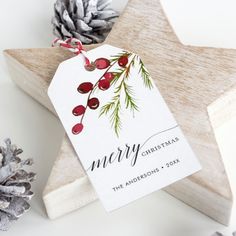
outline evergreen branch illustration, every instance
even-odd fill
[[[121,108],[120,99],[119,97],[116,101],[116,103],[113,111],[110,117],[112,125],[114,128],[116,135],[119,136],[119,132],[121,128],[122,123],[121,125],[120,112]]]
[[[139,72],[141,75],[145,86],[150,89],[153,88],[152,82],[151,82],[149,73],[146,69],[144,65],[144,64],[140,58],[139,59],[139,65],[140,67]]]
[[[116,104],[116,100],[113,99],[112,101],[105,105],[101,108],[99,117],[105,114],[106,116],[108,114],[115,105]]]
[[[131,53],[126,52],[128,51],[123,51],[123,52],[118,54],[118,55],[112,57],[111,61],[110,59],[111,64],[110,65],[105,71],[102,75],[97,81],[94,85],[91,91],[90,91],[88,96],[86,105],[85,110],[81,118],[80,123],[82,123],[85,116],[86,112],[88,108],[88,102],[92,95],[92,93],[93,95],[98,87],[98,84],[99,82],[108,71],[117,63],[120,57],[126,55],[127,57],[131,57],[129,56],[133,54]],[[117,79],[117,81],[123,72],[122,70],[119,75],[119,73],[118,73],[113,80]],[[100,115],[101,117],[101,112]]]
[[[117,72],[116,72],[114,77],[112,81],[111,82],[111,86],[115,84],[116,84],[116,83],[120,78],[121,76],[124,72],[124,70],[120,69],[118,69]]]
[[[115,92],[114,90],[115,95],[112,99],[112,101],[102,107],[100,111],[100,116],[104,114],[107,114],[111,112],[110,118],[112,126],[114,129],[117,136],[119,136],[119,132],[121,128],[121,121],[120,116],[121,106],[121,102],[120,100],[122,91],[124,91],[125,97],[125,99],[126,109],[130,108],[132,112],[133,111],[138,111],[138,107],[135,101],[132,89],[125,81],[129,76],[131,66],[133,66],[136,55],[135,55],[127,66],[122,70],[120,70],[116,76],[116,81],[112,83],[114,83],[114,84],[120,80],[121,78],[120,84],[116,87]]]
[[[125,98],[126,108],[129,108],[129,106],[131,110],[134,111],[136,110],[137,111],[139,110],[134,98],[132,97],[133,93],[131,86],[127,85],[124,81],[123,83],[124,91],[126,96]]]
[[[79,134],[83,129],[83,120],[88,109],[89,108],[93,110],[97,109],[100,104],[98,97],[91,97],[98,89],[104,91],[108,89],[112,86],[114,86],[114,95],[110,102],[101,107],[99,117],[103,115],[109,115],[111,125],[115,132],[118,137],[122,126],[121,117],[122,103],[128,111],[128,109],[132,112],[139,111],[139,108],[136,102],[135,95],[132,86],[129,85],[128,82],[132,69],[137,64],[134,62],[137,62],[139,66],[138,73],[141,74],[141,77],[145,86],[150,89],[153,87],[149,74],[140,58],[135,54],[124,51],[111,57],[111,59],[103,58],[97,58],[94,63],[95,67],[98,69],[106,69],[102,74],[95,84],[88,82],[81,83],[77,89],[78,92],[82,94],[88,94],[87,100],[85,106],[81,105],[75,106],[72,112],[74,116],[81,116],[80,123],[75,124],[72,129],[72,134]],[[117,63],[118,68],[114,67]]]
[[[137,56],[134,56],[134,57],[129,65],[123,69],[118,69],[116,73],[115,72],[115,76],[111,83],[111,85],[116,84],[117,81],[121,78],[122,78],[122,75],[125,74],[125,77],[128,78],[130,70],[131,64],[133,65],[134,63],[134,58]],[[132,53],[128,53],[126,51],[124,55],[120,55],[122,56],[126,55],[128,59],[129,58],[132,56]]]
[[[125,71],[125,75],[124,75],[126,79],[127,77],[127,80],[130,74],[131,67],[135,66],[134,65],[134,63],[136,56],[136,55],[135,55],[129,64],[126,68]]]

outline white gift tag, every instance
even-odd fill
[[[82,55],[77,56],[61,63],[49,87],[48,94],[73,145],[78,156],[106,210],[111,211],[194,173],[201,169],[200,165],[184,136],[141,60],[137,55],[109,45],[104,45],[87,52],[89,59],[95,63],[96,69],[90,72],[84,68],[84,59]]]

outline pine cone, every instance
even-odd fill
[[[17,156],[23,152],[22,150],[11,144],[10,139],[5,139],[6,148],[0,146],[0,152],[2,157],[0,157],[0,230],[7,231],[12,221],[16,220],[26,211],[31,207],[27,201],[30,200],[33,195],[33,191],[30,191],[31,187],[31,183],[35,177],[35,173],[31,172],[26,172],[22,167],[32,165],[33,161],[30,159],[22,160]]]
[[[99,43],[103,42],[110,31],[114,23],[114,18],[118,17],[118,13],[110,8],[111,0],[57,0],[54,6],[55,14],[52,20],[53,27],[53,31],[56,36],[64,40],[68,38],[75,38],[79,39],[82,43],[86,44]]]
[[[225,236],[223,234],[219,232],[215,232],[212,236]],[[236,236],[236,231],[231,234],[234,236]]]

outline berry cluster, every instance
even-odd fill
[[[86,106],[82,105],[77,106],[72,110],[72,114],[75,116],[81,116],[81,121],[75,125],[73,126],[72,131],[73,134],[78,134],[82,131],[84,126],[83,125],[82,121],[87,108],[94,110],[98,108],[100,104],[99,99],[95,97],[91,97],[93,90],[97,87],[101,90],[105,91],[106,90],[110,88],[111,83],[115,76],[115,72],[108,72],[108,71],[116,62],[112,64],[111,64],[110,60],[109,60],[105,58],[98,58],[87,68],[85,68],[89,71],[91,71],[95,69],[95,68],[100,70],[107,69],[100,79],[94,85],[90,82],[86,82],[82,83],[78,86],[77,91],[82,94],[86,94],[89,93]],[[118,61],[117,61],[119,66],[125,68],[128,62],[128,56],[126,55],[122,55],[124,56],[119,57]]]

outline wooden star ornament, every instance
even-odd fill
[[[120,17],[106,40],[106,43],[135,52],[140,55],[169,107],[183,131],[203,167],[201,171],[166,188],[165,191],[223,224],[229,223],[233,199],[227,176],[215,137],[214,130],[236,115],[236,50],[187,46],[181,44],[168,22],[159,1],[130,0],[124,12]],[[66,137],[62,144],[62,148],[53,168],[43,195],[46,208],[50,218],[55,218],[83,206],[96,199],[96,195],[83,169],[77,159],[69,141]],[[46,91],[59,63],[74,55],[60,48],[51,48],[49,49],[28,49],[6,50],[5,53],[13,79],[23,90],[53,112],[53,109],[48,99]]]

